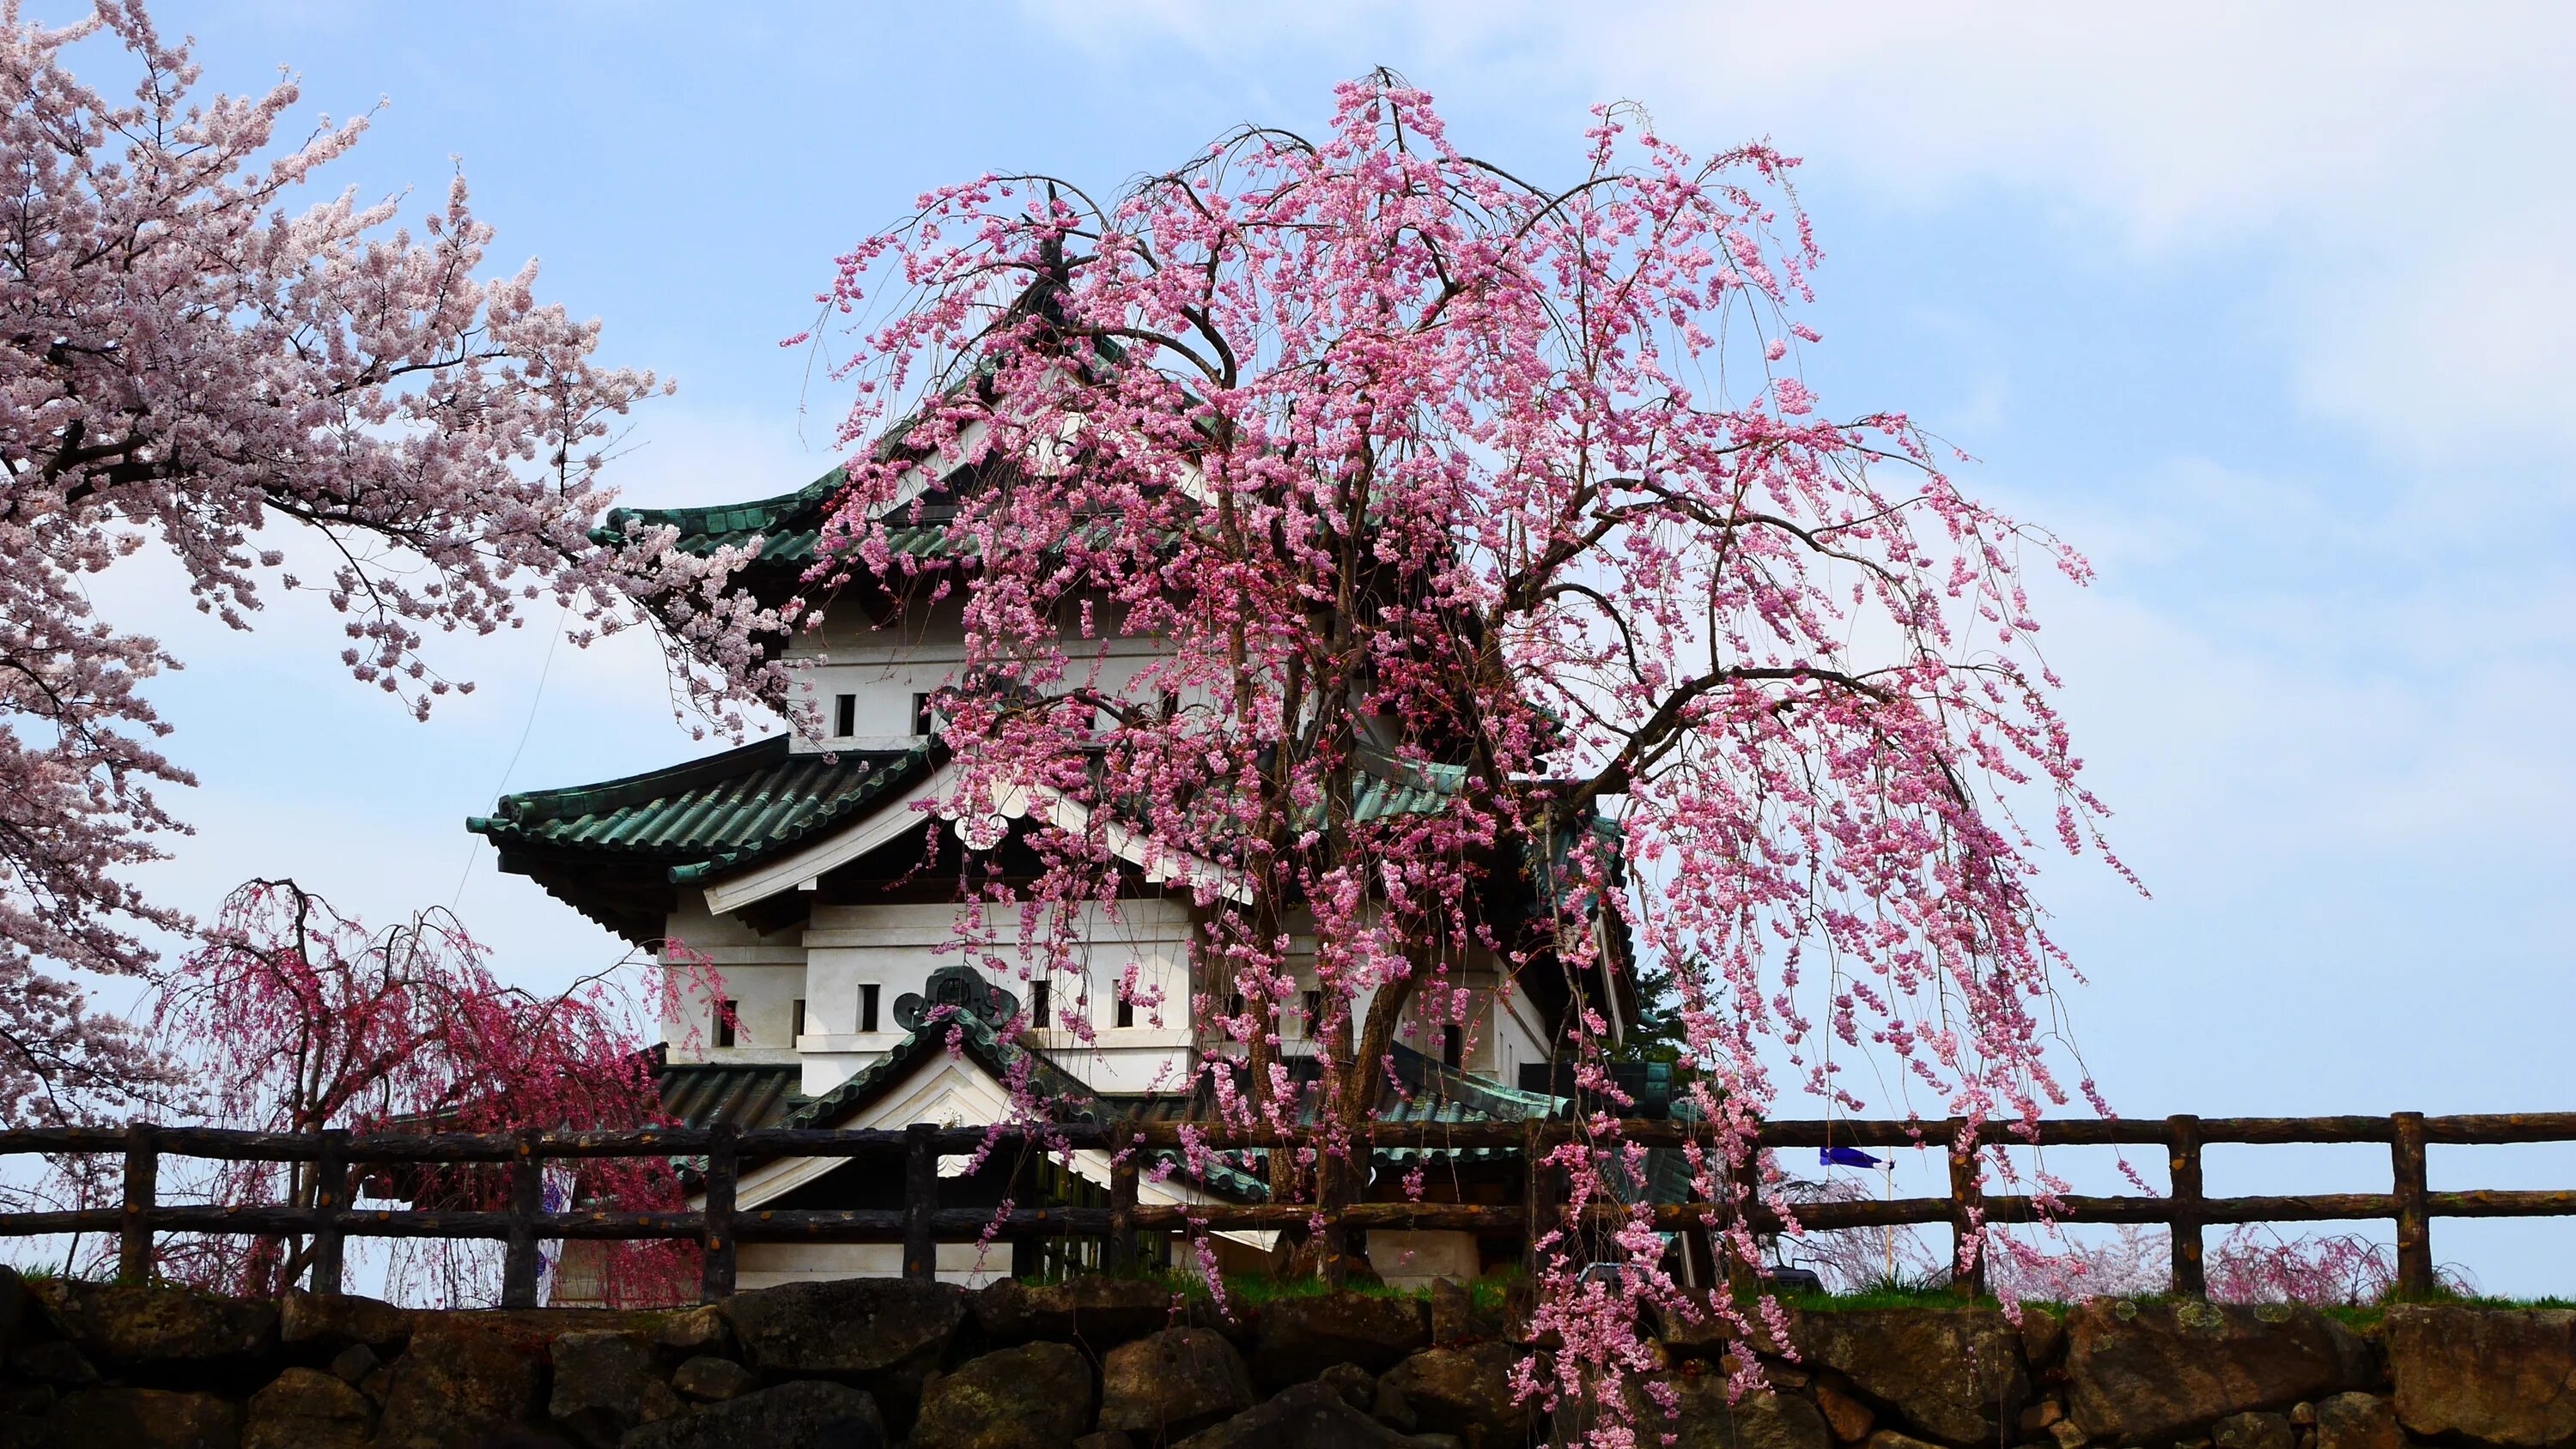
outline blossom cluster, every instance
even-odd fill
[[[588,535],[609,496],[600,483],[622,417],[663,387],[651,373],[599,362],[600,325],[538,300],[536,266],[487,274],[491,229],[472,214],[461,176],[411,229],[394,199],[362,204],[349,192],[300,201],[321,170],[359,144],[366,118],[281,135],[299,91],[290,80],[256,96],[197,96],[190,47],[163,39],[138,0],[98,0],[93,16],[58,29],[0,10],[0,305],[0,778],[0,1121],[63,1120],[171,1083],[171,1072],[127,1026],[88,1007],[77,975],[136,977],[152,965],[141,935],[190,925],[128,878],[185,828],[160,793],[194,780],[158,743],[168,733],[144,687],[178,662],[158,640],[100,615],[96,577],[146,549],[175,558],[199,610],[245,629],[270,586],[319,591],[345,618],[345,667],[420,715],[440,696],[472,687],[432,665],[432,634],[485,635],[563,612],[580,642],[638,624],[663,632],[686,695],[718,724],[742,724],[742,703],[780,696],[779,679],[759,643],[783,621],[728,583],[740,553],[694,558],[674,548],[667,530],[611,548]],[[119,48],[136,80],[128,97],[92,88],[66,69],[66,50],[89,38]],[[295,576],[281,533],[323,562],[314,578]]]
[[[964,948],[1026,977],[1068,969],[1089,912],[1112,911],[1142,873],[1200,907],[1191,1017],[1217,1037],[1200,1084],[1228,1123],[1301,1129],[1310,1146],[1268,1157],[1274,1193],[1329,1199],[1367,1181],[1351,1134],[1400,1083],[1389,1054],[1407,1034],[1477,1029],[1476,992],[1547,989],[1572,1003],[1564,1042],[1597,1132],[1559,1156],[1572,1209],[1608,1207],[1621,1225],[1547,1232],[1543,1325],[1563,1338],[1560,1390],[1635,1358],[1638,1304],[1674,1294],[1605,1059],[1631,971],[1668,972],[1704,1143],[1690,1155],[1698,1193],[1713,1203],[1776,1195],[1749,1132],[1780,1090],[1771,1061],[1841,1110],[1865,1105],[1846,1068],[1875,1049],[1940,1116],[2023,1122],[2072,1095],[2049,1056],[2046,1000],[2065,964],[2029,892],[2042,854],[2099,852],[2099,805],[2080,782],[2024,589],[2025,559],[2085,576],[2071,550],[1959,491],[1934,444],[1898,411],[1833,418],[1800,374],[1818,249],[1788,181],[1795,162],[1763,145],[1694,158],[1618,107],[1598,111],[1573,183],[1541,186],[1454,148],[1428,96],[1387,72],[1344,85],[1321,138],[1249,128],[1109,199],[1055,177],[990,175],[927,193],[914,214],[851,248],[821,303],[849,338],[848,480],[811,581],[893,618],[956,611],[967,657],[942,705],[958,820],[1023,818],[1033,866],[956,865],[981,906],[961,921]],[[1315,1071],[1291,1071],[1285,1015],[1311,991]],[[1577,1275],[1597,1260],[1626,1264],[1628,1292]],[[930,523],[951,545],[925,554],[899,536]],[[1384,809],[1388,781],[1439,805]]]
[[[635,963],[588,975],[561,992],[542,996],[501,982],[490,969],[488,951],[443,911],[374,933],[290,881],[252,881],[234,891],[217,920],[155,998],[154,1037],[173,1054],[218,1065],[188,1103],[214,1124],[277,1133],[400,1131],[625,1131],[666,1121],[649,1054],[636,1046],[643,1026],[654,1019],[694,1021],[723,999],[722,982],[685,947],[665,952],[669,964]],[[169,1278],[246,1296],[268,1296],[296,1285],[312,1263],[309,1239],[189,1235],[164,1242],[156,1269]],[[547,1185],[558,1201],[632,1211],[676,1211],[686,1198],[672,1161],[651,1157],[582,1160],[578,1173]],[[605,1244],[591,1266],[607,1301],[666,1302],[695,1281],[695,1248],[660,1241]],[[392,1283],[436,1303],[467,1304],[490,1288],[473,1244],[430,1239],[397,1245]],[[506,1177],[485,1167],[412,1167],[399,1179],[358,1183],[360,1193],[404,1198],[417,1208],[501,1210],[509,1201]],[[313,1163],[226,1162],[180,1191],[220,1204],[313,1205],[318,1184]]]

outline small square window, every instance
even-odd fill
[[[803,998],[794,998],[792,1002],[792,1037],[800,1038],[806,1034],[807,1014],[807,1001]]]
[[[1240,1017],[1245,1013],[1246,999],[1243,993],[1239,992],[1230,993],[1228,1001],[1227,1014],[1231,1017]]]
[[[715,1022],[714,1045],[720,1048],[729,1048],[737,1045],[737,1031],[739,1019],[739,1001],[727,999],[720,1002]]]
[[[1463,1028],[1456,1024],[1443,1025],[1441,1057],[1444,1066],[1453,1069],[1463,1068]]]
[[[844,693],[835,697],[833,732],[835,738],[848,738],[856,734],[856,723],[857,695]]]
[[[915,693],[912,697],[912,734],[919,736],[928,736],[938,732],[940,721],[933,703],[935,696],[930,693]]]
[[[1120,1028],[1132,1028],[1135,1024],[1134,1002],[1122,995],[1116,1002],[1115,1017],[1115,1025]]]
[[[1044,1029],[1050,1026],[1050,982],[1042,979],[1032,983],[1029,1011],[1029,1026],[1033,1029]]]
[[[872,1033],[878,1030],[878,1011],[880,996],[880,986],[875,983],[861,984],[858,1029],[860,1033]]]

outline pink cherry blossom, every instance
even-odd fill
[[[137,0],[99,0],[95,15],[59,30],[27,20],[14,0],[0,14],[0,186],[11,223],[0,235],[0,468],[0,989],[0,1121],[74,1117],[118,1093],[159,1091],[171,1078],[127,1026],[91,1011],[71,973],[134,977],[151,963],[138,929],[184,930],[182,914],[139,893],[127,876],[186,830],[161,793],[193,779],[158,743],[168,732],[143,691],[154,675],[179,664],[158,641],[99,615],[91,580],[146,548],[177,559],[199,610],[246,629],[270,585],[317,590],[346,616],[348,670],[423,716],[438,696],[472,687],[432,663],[429,635],[482,635],[567,613],[581,642],[642,622],[666,635],[685,686],[721,725],[778,682],[754,637],[781,621],[725,582],[744,551],[692,560],[663,533],[608,551],[587,536],[609,496],[599,481],[614,434],[633,404],[661,390],[651,373],[598,364],[599,325],[537,300],[535,264],[487,275],[491,229],[473,217],[461,177],[409,227],[397,201],[306,189],[365,133],[364,118],[280,137],[299,92],[291,81],[255,97],[197,96],[189,47],[164,41]],[[129,78],[96,90],[65,69],[65,50],[88,36],[121,46]],[[310,580],[286,572],[286,535],[322,563]]]
[[[1875,1049],[1927,1115],[2023,1123],[2070,1096],[2049,1056],[2048,996],[2067,967],[2030,892],[2045,854],[2099,852],[2099,805],[2080,783],[2022,580],[2026,560],[2084,576],[2071,550],[1963,494],[1903,412],[1830,416],[1765,338],[1800,337],[1819,253],[1787,182],[1795,161],[1760,144],[1692,157],[1621,107],[1598,111],[1571,182],[1540,184],[1454,149],[1427,96],[1383,72],[1343,87],[1321,138],[1251,127],[1111,198],[1056,177],[989,175],[928,193],[915,214],[849,249],[822,304],[850,335],[849,481],[812,580],[885,612],[962,609],[967,655],[943,708],[959,817],[1041,790],[1079,808],[1029,816],[1030,874],[957,869],[979,904],[960,921],[969,949],[992,955],[1013,926],[1023,974],[1058,972],[1077,958],[1084,917],[1136,889],[1138,848],[1204,909],[1192,987],[1225,1042],[1200,1068],[1234,1124],[1309,1124],[1311,1149],[1268,1159],[1275,1193],[1326,1194],[1353,1172],[1351,1133],[1389,1088],[1393,1044],[1449,1020],[1475,980],[1527,991],[1541,972],[1575,996],[1564,1053],[1603,1107],[1590,1138],[1556,1154],[1577,1205],[1634,1202],[1644,1154],[1617,1138],[1602,979],[1635,964],[1670,972],[1708,1142],[1692,1155],[1699,1194],[1720,1204],[1778,1191],[1749,1134],[1779,1092],[1773,1060],[1840,1111],[1867,1106],[1845,1066]],[[1548,1229],[1541,1325],[1563,1336],[1547,1395],[1638,1365],[1638,1305],[1675,1295],[1640,1209],[1609,1233]],[[1321,987],[1320,1076],[1279,1073],[1281,1005]],[[1390,779],[1439,796],[1439,808],[1361,808]],[[1600,1258],[1628,1264],[1627,1292],[1572,1276]],[[952,546],[927,555],[896,534],[937,520]]]
[[[619,1131],[665,1122],[649,1055],[635,1047],[642,1025],[653,1020],[697,1020],[725,996],[721,980],[686,948],[670,948],[671,970],[644,962],[592,974],[550,997],[502,984],[489,969],[488,952],[442,911],[375,934],[287,880],[246,883],[158,996],[152,1025],[161,1044],[208,1067],[194,1102],[214,1124],[278,1133],[346,1130]],[[298,1284],[310,1262],[307,1240],[175,1234],[160,1245],[160,1273],[209,1288],[264,1297]],[[668,1159],[645,1157],[588,1160],[552,1188],[571,1200],[627,1211],[675,1211],[686,1196]],[[664,1303],[696,1284],[695,1249],[664,1240],[606,1245],[594,1262],[608,1299]],[[397,1245],[394,1281],[433,1302],[470,1303],[491,1288],[477,1244],[433,1240]],[[182,1191],[215,1203],[311,1205],[316,1185],[311,1164],[226,1162]],[[415,1206],[496,1210],[507,1205],[507,1181],[487,1167],[419,1168],[399,1189]]]

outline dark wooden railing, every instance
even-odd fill
[[[931,1278],[939,1241],[1099,1238],[1112,1268],[1137,1262],[1139,1234],[1324,1225],[1328,1275],[1349,1259],[1350,1234],[1371,1229],[1452,1229],[1504,1235],[1563,1220],[1544,1174],[1533,1172],[1519,1206],[1414,1201],[1180,1205],[1139,1203],[1137,1153],[1114,1158],[1108,1208],[941,1208],[938,1159],[982,1150],[988,1130],[917,1124],[905,1130],[655,1129],[615,1133],[297,1135],[138,1124],[131,1127],[0,1130],[0,1154],[124,1154],[123,1202],[116,1208],[0,1213],[0,1238],[109,1231],[120,1235],[120,1276],[139,1281],[151,1272],[154,1234],[177,1232],[309,1238],[312,1287],[336,1292],[348,1236],[488,1239],[504,1243],[503,1304],[535,1304],[543,1241],[689,1239],[703,1246],[705,1297],[732,1292],[738,1242],[901,1243],[906,1276]],[[2576,1216],[2576,1190],[2429,1191],[2426,1146],[2576,1141],[2576,1113],[2443,1116],[2403,1113],[2386,1116],[2044,1120],[2031,1137],[2009,1124],[1988,1123],[1986,1141],[2023,1146],[2159,1146],[2169,1152],[2170,1190],[2164,1197],[1986,1194],[1956,1121],[1771,1121],[1759,1128],[1765,1148],[1941,1148],[1951,1155],[1947,1197],[1811,1202],[1792,1209],[1803,1231],[1947,1223],[1955,1241],[1976,1223],[2160,1224],[2171,1230],[2173,1291],[2203,1295],[2203,1230],[2208,1225],[2374,1219],[2395,1221],[2399,1291],[2425,1295],[2436,1284],[2428,1224],[2435,1217]],[[2210,1144],[2387,1143],[2392,1151],[2390,1192],[2208,1198],[2203,1190],[2202,1151]],[[703,1158],[703,1208],[692,1212],[544,1211],[541,1173],[546,1162],[632,1156]],[[905,1189],[902,1209],[739,1209],[735,1191],[745,1164],[794,1157],[900,1158]],[[156,1201],[162,1157],[315,1163],[314,1205],[175,1205]],[[354,1168],[502,1164],[510,1186],[506,1210],[356,1209],[350,1197]],[[1524,1163],[1590,1129],[1575,1121],[1448,1125],[1380,1124],[1378,1142],[1421,1149],[1521,1148]],[[1074,1123],[999,1132],[999,1142],[1113,1152],[1182,1147],[1182,1123]],[[1655,1204],[1657,1229],[1704,1232],[1731,1222],[1726,1204]],[[1708,1128],[1670,1121],[1627,1121],[1618,1135],[1649,1147],[1707,1140]],[[1276,1145],[1279,1132],[1228,1133],[1203,1124],[1199,1140],[1219,1151]],[[1755,1206],[1750,1217],[1757,1232],[1783,1226],[1777,1210]],[[1626,1218],[1629,1209],[1609,1204],[1587,1210],[1602,1224]],[[1980,1274],[1957,1286],[1981,1292]]]

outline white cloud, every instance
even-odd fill
[[[2461,177],[2537,155],[2575,107],[2559,83],[2576,36],[2576,12],[2541,5],[2484,7],[2474,16],[2387,5],[2283,6],[2034,7],[1998,4],[1928,7],[1883,3],[1810,10],[1746,4],[1650,6],[1569,36],[1594,77],[1638,83],[1656,103],[1780,135],[1793,149],[1830,150],[1838,165],[1868,167],[1884,184],[1939,189],[1986,179],[2036,183],[2119,217],[2141,241],[2188,243],[2323,212],[2340,214],[2406,198],[2419,206],[2449,195]]]
[[[2140,262],[2246,247],[2281,266],[2275,318],[2306,404],[2413,459],[2488,458],[2545,436],[2576,397],[2576,363],[2559,344],[2576,322],[2576,195],[2562,151],[2576,127],[2576,7],[2530,4],[2444,9],[2389,4],[2100,6],[1664,3],[1611,7],[1316,4],[1263,12],[1170,0],[1072,7],[1048,1],[1030,9],[1096,55],[1177,44],[1217,70],[1268,67],[1281,46],[1330,53],[1351,70],[1390,51],[1415,67],[1414,79],[1447,96],[1643,100],[1665,130],[1711,145],[1761,135],[1880,196],[1926,206],[1973,202],[1998,189],[2111,238]]]

